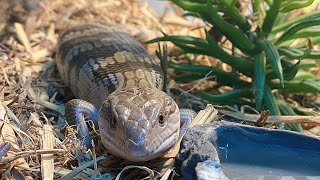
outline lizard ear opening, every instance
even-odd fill
[[[112,112],[112,107],[110,103],[110,102],[107,101],[103,103],[100,110],[100,117],[105,120],[106,120],[109,125],[110,129],[116,129],[117,125],[117,123],[118,123],[115,115],[113,111]]]
[[[117,125],[117,120],[114,114],[112,113],[111,119],[109,123],[111,128],[114,129],[116,129]]]

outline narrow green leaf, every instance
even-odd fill
[[[296,114],[289,104],[287,103],[282,99],[278,99],[277,102],[278,105],[282,115],[294,115],[292,116],[296,115]]]
[[[247,75],[251,74],[253,70],[253,64],[252,62],[240,57],[233,56],[229,54],[220,47],[212,38],[210,34],[206,31],[206,39],[209,45],[209,51],[210,49],[211,56],[215,57],[219,59],[223,62],[229,65]]]
[[[254,56],[254,79],[253,84],[255,97],[256,105],[256,109],[259,110],[261,109],[262,102],[264,90],[265,79],[266,61],[265,55],[266,54],[262,53],[261,54]]]
[[[262,28],[263,32],[267,35],[271,32],[272,28],[274,25],[274,23],[279,13],[280,6],[282,1],[280,0],[275,0],[270,8],[267,12],[265,19],[263,23]]]
[[[252,6],[255,18],[254,17],[255,22],[259,28],[260,27],[261,27],[263,22],[264,10],[262,10],[261,5],[262,5],[262,1],[260,0],[252,0]]]
[[[287,29],[294,24],[299,23],[297,22],[303,21],[307,19],[318,17],[320,17],[320,10],[316,10],[314,11],[300,16],[287,21],[277,26],[276,26],[273,28],[271,33],[277,33],[283,31]]]
[[[252,62],[240,57],[233,56],[228,53],[225,51],[213,40],[208,32],[206,32],[206,40],[200,38],[185,36],[169,36],[165,34],[164,33],[164,37],[157,38],[149,41],[146,43],[153,43],[161,41],[170,41],[177,46],[189,53],[208,55],[219,59],[223,62],[229,65],[238,70],[244,74],[249,75],[253,70],[253,64]]]
[[[252,2],[253,12],[256,13],[260,11],[261,9],[260,10],[261,0],[252,0]]]
[[[302,61],[298,61],[297,63],[288,67],[285,67],[283,71],[284,80],[287,80],[288,81],[293,79],[296,75],[299,69],[300,65],[300,62]],[[268,80],[275,79],[277,77],[275,73],[273,72],[275,71],[272,71],[266,75],[266,79]]]
[[[316,27],[306,28],[308,29],[303,29],[293,34],[292,36],[288,37],[286,41],[290,40],[294,40],[299,38],[303,38],[318,37],[320,36],[320,27],[318,26],[314,26]]]
[[[180,0],[173,0],[174,3],[185,10],[186,10],[199,13],[205,20],[215,25],[233,44],[233,45],[241,50],[246,53],[255,53],[255,46],[241,30],[235,27],[222,19],[218,13],[218,9],[219,9],[217,6],[213,5],[211,1],[207,1],[206,5],[203,4]]]
[[[172,0],[173,3],[185,10],[193,12],[199,12],[197,13],[204,12],[206,11],[206,4],[198,3],[182,0]]]
[[[74,169],[72,171],[67,174],[66,174],[59,179],[62,180],[66,180],[75,178],[77,174],[78,174],[87,168],[91,166],[95,166],[93,165],[99,161],[104,160],[105,158],[104,156],[100,156],[93,160],[89,161]],[[112,175],[110,173],[110,179],[112,179]]]
[[[278,45],[285,41],[289,39],[297,32],[301,30],[309,27],[316,26],[320,24],[320,17],[316,17],[318,18],[312,18],[303,20],[296,23],[289,27],[279,38],[275,43],[275,45]]]
[[[284,82],[286,89],[283,89],[286,91],[292,93],[320,93],[320,82],[310,79],[306,79],[304,80],[296,80],[286,81]],[[280,89],[282,88],[279,82],[277,82],[273,81],[269,83],[271,88]]]
[[[184,50],[188,53],[202,54],[206,55],[210,55],[207,50],[208,44],[206,40],[199,38],[187,36],[169,36],[165,34],[164,33],[164,37],[160,37],[146,42],[148,44],[163,41],[170,41],[177,46]]]
[[[176,70],[188,72],[193,72],[194,77],[190,77],[190,75],[186,75],[184,76],[182,75],[174,77],[174,79],[178,78],[178,80],[182,80],[183,77],[191,79],[200,79],[205,77],[206,76],[216,76],[216,80],[220,83],[222,83],[226,85],[247,87],[251,84],[249,83],[241,80],[231,73],[228,73],[222,70],[215,67],[211,67],[202,65],[179,65],[174,63],[170,61],[168,65]]]
[[[297,73],[297,74],[293,80],[305,80],[309,79],[310,80],[314,80],[318,78],[313,74],[309,72],[303,70],[299,70]]]
[[[269,7],[270,6],[273,4],[273,0],[265,0],[265,1]]]
[[[146,42],[146,44],[154,43],[156,42],[163,41],[167,41],[178,42],[184,44],[191,44],[198,47],[205,47],[209,44],[204,39],[195,37],[187,36],[171,36],[164,34],[164,37],[162,37],[156,38]]]
[[[302,61],[298,61],[296,64],[291,67],[284,70],[284,78],[286,81],[290,81],[290,80],[294,79],[294,78],[297,74],[299,70],[300,62]]]
[[[232,5],[232,3],[223,1],[220,2],[226,2],[223,4],[224,6],[221,10],[225,15],[226,16],[230,17],[237,26],[245,33],[251,29],[251,25],[250,24],[247,20],[241,13],[238,8]]]
[[[292,59],[297,59],[301,60],[306,59],[312,59],[319,60],[320,58],[320,51],[315,50],[311,49],[305,49],[307,48],[299,49],[295,48],[286,46],[282,46],[277,48],[280,55],[286,56],[287,58]]]
[[[176,75],[172,78],[176,81],[179,82],[186,82],[196,80],[202,79],[207,76],[208,77],[213,76],[215,75],[208,74],[210,75],[199,73],[183,73],[185,74]]]
[[[185,17],[193,17],[200,18],[202,17],[198,14],[200,13],[190,12],[185,12],[185,14],[184,12],[182,16]]]
[[[292,1],[285,4],[280,10],[281,12],[286,13],[284,12],[289,12],[293,10],[302,8],[310,6],[314,1],[315,0],[308,0],[306,1]]]
[[[171,41],[172,43],[183,50],[187,53],[198,54],[206,55],[210,55],[207,50],[202,48],[203,47],[199,47],[194,45],[179,43],[178,41]]]
[[[255,46],[249,39],[242,31],[231,24],[223,20],[219,14],[218,13],[218,9],[217,7],[212,5],[210,1],[208,1],[207,9],[209,15],[205,17],[208,18],[209,22],[216,26],[226,37],[228,39],[232,42],[232,44],[243,52],[251,54],[255,52]]]
[[[215,104],[231,104],[238,103],[240,98],[243,97],[248,97],[252,96],[252,92],[248,89],[235,89],[222,94],[210,94],[202,91],[198,91],[198,92],[196,95],[203,99]]]
[[[270,111],[270,115],[275,115],[280,116],[281,114],[278,106],[276,102],[276,99],[271,90],[269,86],[267,85],[265,85],[264,91],[264,95],[263,97],[266,108],[266,109]]]
[[[297,115],[294,111],[292,107],[287,103],[283,100],[282,99],[278,99],[277,102],[279,108],[282,115],[293,116]],[[285,124],[284,129],[298,132],[303,132],[303,129],[301,124]]]
[[[299,69],[307,71],[308,70],[311,68],[316,68],[317,66],[317,65],[314,60],[304,60],[306,61],[302,61],[300,65]]]
[[[276,48],[271,42],[264,38],[261,38],[257,40],[257,44],[258,44],[260,48],[264,50],[266,54],[268,62],[271,64],[275,71],[283,87],[283,72],[281,63],[279,54]]]
[[[282,24],[286,22],[286,20],[288,17],[288,13],[279,13],[274,23],[274,27]],[[272,35],[276,35],[274,34],[271,32]]]

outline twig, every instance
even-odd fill
[[[31,53],[31,47],[29,39],[22,25],[23,24],[18,23],[14,23],[14,25],[16,32],[17,35],[19,40],[20,40],[26,49],[27,52],[30,53]]]
[[[157,52],[155,52],[157,56],[160,60],[160,65],[163,72],[164,77],[163,84],[163,89],[166,93],[167,91],[167,84],[168,80],[167,76],[168,60],[167,44],[165,42],[163,45],[161,50],[161,47],[159,41],[158,43],[158,50],[155,51]]]
[[[315,124],[320,125],[320,116],[269,116],[267,120],[266,119],[266,123],[282,123],[291,124],[304,123]],[[234,118],[240,120],[248,122],[256,123],[257,121],[260,117],[260,115],[247,114],[243,114],[239,112],[234,112],[226,110],[219,110],[219,112],[226,115]]]

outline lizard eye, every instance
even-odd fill
[[[158,118],[158,123],[159,121],[160,126],[163,126],[165,122],[165,121],[164,117],[161,113]]]

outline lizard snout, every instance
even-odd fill
[[[144,141],[146,135],[146,131],[140,127],[134,126],[130,125],[132,126],[127,126],[126,129],[126,135],[128,138],[129,139],[133,142],[137,144],[138,144]]]

